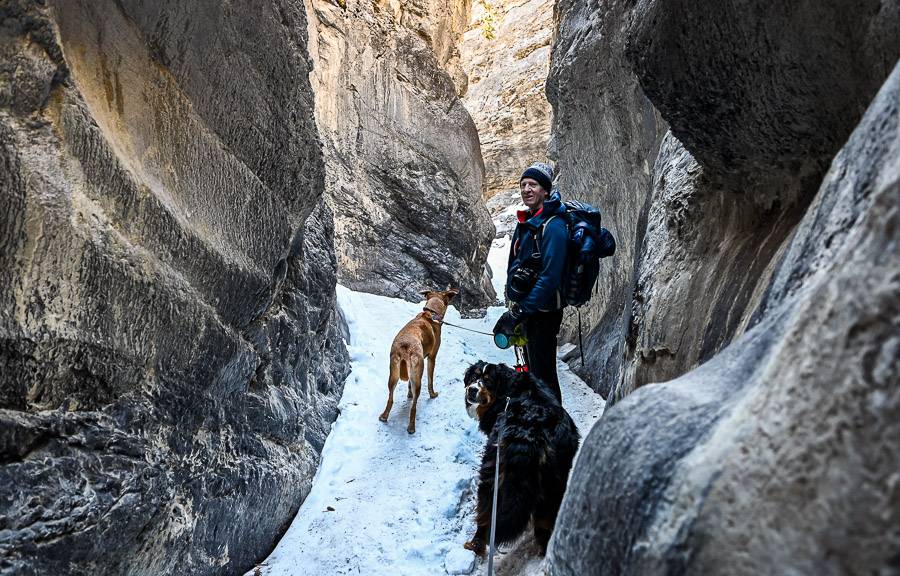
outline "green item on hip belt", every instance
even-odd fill
[[[523,347],[527,343],[527,339],[523,333],[522,326],[518,325],[514,330],[513,334],[498,333],[494,335],[494,342],[497,347],[503,349],[509,348],[511,346],[516,346]]]

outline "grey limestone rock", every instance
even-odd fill
[[[552,135],[549,149],[557,165],[557,186],[564,199],[576,199],[589,202],[601,210],[604,224],[615,236],[618,245],[616,255],[602,261],[597,293],[583,311],[585,366],[576,352],[569,364],[593,387],[605,396],[619,381],[627,322],[626,307],[630,299],[645,226],[653,162],[666,127],[644,94],[625,57],[625,20],[632,2],[618,1],[589,2],[562,0],[555,5],[556,30],[546,91],[553,110]],[[577,321],[571,309],[564,319],[562,338],[577,341]]]
[[[0,375],[0,574],[214,574],[249,570],[285,530],[309,488],[347,369],[347,355],[337,329],[331,214],[321,201],[324,171],[313,114],[304,11],[293,2],[200,2],[81,1],[44,3],[13,0],[0,6]]]
[[[629,316],[624,349],[624,367],[611,402],[617,400],[644,384],[669,380],[708,360],[744,331],[750,323],[751,315],[760,302],[777,260],[779,250],[803,213],[802,207],[784,208],[759,205],[752,197],[727,189],[708,177],[706,171],[670,132],[664,140],[654,167],[650,206]]]
[[[900,211],[900,69],[898,65],[832,164],[817,194],[792,235],[785,240],[750,328],[704,365],[670,382],[643,386],[607,411],[584,442],[550,547],[550,573],[558,576],[570,574],[891,574],[900,570],[900,500],[897,489],[897,471],[900,467],[900,263]]]
[[[419,290],[452,286],[462,289],[457,306],[469,313],[484,309],[495,298],[484,268],[494,228],[481,197],[483,170],[476,127],[457,96],[457,88],[435,53],[436,45],[449,43],[457,10],[428,12],[428,3],[378,3],[349,1],[343,7],[323,0],[311,1],[309,13],[314,39],[310,51],[316,66],[311,80],[316,94],[316,119],[322,135],[327,172],[326,195],[336,214],[335,235],[340,281],[353,289],[419,301]]]
[[[900,5],[890,0],[840,0],[762,3],[749,0],[639,0],[629,18],[627,53],[643,89],[670,124],[673,133],[706,169],[709,177],[715,177],[729,188],[758,197],[758,201],[785,205],[814,193],[832,157],[839,150],[900,55]]]
[[[668,380],[709,359],[762,316],[757,310],[786,238],[803,216],[833,155],[846,138],[900,54],[900,12],[895,3],[806,3],[788,10],[780,5],[758,6],[748,2],[694,3],[638,1],[622,25],[627,29],[627,55],[647,94],[670,124],[681,151],[663,150],[656,161],[649,216],[628,317],[624,370],[620,372],[614,401],[647,382]]]
[[[460,45],[461,62],[469,77],[468,88],[464,100],[476,124],[485,165],[484,196],[489,199],[502,192],[518,188],[518,180],[524,169],[536,161],[545,161],[550,133],[551,110],[545,94],[551,42],[553,1],[548,0],[493,0],[489,2],[475,2],[472,7],[472,26],[465,32]]]

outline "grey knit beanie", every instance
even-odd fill
[[[544,190],[551,193],[554,174],[553,168],[549,164],[540,162],[534,163],[525,170],[520,178],[520,181],[526,178],[531,178],[538,182]]]

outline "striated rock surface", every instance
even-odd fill
[[[336,328],[331,212],[320,200],[324,171],[313,115],[303,9],[288,1],[156,3],[122,0],[36,3],[14,0],[0,7],[0,366],[0,574],[213,574],[242,572],[264,555],[292,519],[311,483],[347,368],[347,355]]]
[[[680,0],[673,1],[645,0],[636,3],[628,33],[628,56],[647,94],[672,127],[672,132],[709,172],[730,187],[771,203],[790,204],[793,196],[814,193],[833,155],[838,151],[894,65],[900,45],[900,4],[883,0],[833,0],[798,4]]]
[[[627,322],[626,305],[630,300],[645,225],[653,162],[666,127],[643,93],[625,58],[625,37],[622,24],[631,2],[618,1],[590,2],[560,0],[556,5],[556,30],[546,94],[553,107],[553,130],[551,152],[557,164],[557,185],[564,199],[579,199],[597,206],[602,212],[604,226],[611,230],[618,243],[616,254],[602,262],[597,295],[582,309],[585,363],[583,367],[576,348],[571,364],[582,377],[605,396],[619,381]],[[570,308],[564,319],[562,338],[577,341],[577,319]]]
[[[482,309],[494,300],[494,293],[484,269],[493,228],[481,197],[483,170],[475,125],[457,96],[457,86],[442,66],[452,62],[435,57],[439,46],[451,45],[460,7],[432,11],[428,3],[377,3],[349,1],[343,4],[314,0],[306,5],[310,19],[311,55],[316,66],[311,79],[316,96],[316,118],[322,136],[327,170],[326,196],[335,213],[335,238],[341,282],[354,289],[419,301],[422,288],[460,286],[460,307],[466,310]]]
[[[793,229],[803,207],[795,205],[787,209],[758,204],[753,196],[726,189],[707,176],[708,172],[669,132],[663,141],[654,169],[649,211],[632,300],[627,336],[624,348],[624,363],[616,393],[610,400],[615,401],[647,383],[669,380],[708,360],[748,327],[751,313],[760,302],[783,242]]]
[[[392,14],[394,22],[412,31],[424,40],[430,47],[439,65],[451,76],[459,96],[465,94],[468,83],[468,78],[462,66],[459,46],[462,36],[466,29],[472,8],[472,0],[455,0],[451,1],[439,0],[378,0],[379,8],[387,7]]]
[[[607,357],[618,375],[612,404],[584,443],[558,523],[548,562],[551,574],[891,574],[900,570],[900,502],[896,488],[900,457],[898,373],[900,369],[900,257],[897,252],[900,187],[900,68],[887,77],[900,55],[900,14],[894,3],[872,3],[860,8],[837,0],[788,8],[739,3],[646,1],[579,6],[561,14],[559,59],[584,57],[579,46],[599,26],[627,47],[627,64],[672,130],[663,140],[648,180],[650,193],[637,191],[611,201],[632,208],[643,198],[647,223],[637,225],[633,254],[634,289],[626,309],[605,308],[604,315],[623,314],[624,346],[612,356],[596,343],[597,324],[591,357]],[[555,114],[573,119],[553,136],[560,144],[594,118],[600,101],[581,91],[586,100],[556,101]],[[580,158],[560,153],[561,179]],[[602,52],[586,48],[590,57],[611,60],[622,51]],[[616,164],[622,152],[583,161]]]
[[[586,439],[562,509],[550,553],[551,574],[749,574],[772,573],[833,574],[891,574],[900,570],[900,498],[896,489],[900,452],[900,277],[900,209],[900,69],[898,65],[841,152],[835,158],[816,197],[782,250],[754,327],[710,361],[672,382],[642,387],[609,410]]]
[[[631,307],[625,353],[626,368],[620,375],[617,399],[645,383],[671,379],[713,356],[749,325],[778,257],[777,251],[805,211],[833,155],[844,142],[900,53],[900,29],[900,8],[872,2],[867,11],[837,0],[788,10],[772,6],[760,10],[748,4],[682,3],[684,10],[669,11],[678,3],[639,2],[628,18],[628,57],[648,94],[672,125],[672,132],[684,146],[680,152],[663,151],[657,159],[649,218]],[[688,57],[685,47],[696,47],[694,54],[706,53],[701,47],[715,45],[714,58]]]
[[[468,89],[463,100],[477,127],[485,166],[484,195],[488,199],[501,192],[518,188],[518,180],[523,170],[532,163],[546,159],[550,132],[551,109],[544,92],[549,66],[553,11],[553,2],[549,0],[476,0],[472,8],[471,26],[465,33],[459,48],[462,66],[468,75]]]

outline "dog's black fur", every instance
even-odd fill
[[[477,362],[466,371],[464,379],[467,411],[478,419],[480,429],[488,436],[480,469],[477,499],[476,534],[464,547],[482,555],[489,536],[497,450],[495,446],[500,438],[500,483],[498,495],[495,541],[499,544],[511,542],[526,529],[529,520],[533,520],[535,538],[543,555],[552,532],[580,437],[574,422],[547,385],[529,373],[519,373],[507,366]],[[507,396],[511,400],[505,413]]]

